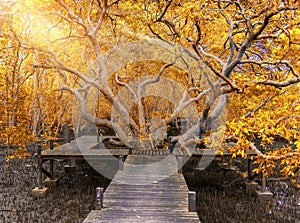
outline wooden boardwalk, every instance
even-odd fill
[[[103,173],[107,178],[112,178],[115,172],[114,168],[123,164],[123,160],[128,156],[134,155],[137,156],[145,156],[176,157],[178,166],[173,170],[180,170],[190,157],[201,157],[201,166],[198,168],[205,168],[216,156],[220,156],[216,150],[191,148],[183,148],[175,147],[171,154],[169,149],[144,149],[138,150],[126,148],[125,146],[108,149],[102,142],[102,140],[109,140],[111,136],[105,136],[98,138],[94,135],[86,135],[76,139],[68,143],[62,145],[55,148],[42,151],[38,157],[39,161],[38,176],[38,184],[41,188],[42,180],[42,174],[46,175],[50,180],[54,180],[54,173],[53,164],[55,160],[85,160],[99,172]],[[44,168],[42,164],[46,162],[50,162],[49,171]],[[231,154],[225,150],[223,156],[231,156]],[[252,170],[249,164],[248,173],[250,175]],[[256,154],[249,152],[250,157],[251,156]],[[74,166],[66,165],[66,167],[72,167]]]
[[[131,150],[125,147],[121,148],[115,148],[111,149],[105,148],[104,144],[98,143],[97,141],[97,137],[92,135],[86,135],[74,140],[69,143],[64,144],[59,146],[52,150],[44,150],[41,155],[42,160],[59,159],[83,159],[86,157],[112,156],[142,155],[167,156],[171,155],[169,149],[151,149]],[[187,149],[175,147],[173,153],[174,156],[179,157],[205,156],[221,156],[221,155],[217,153],[217,150],[205,149],[199,149],[193,148]],[[225,150],[222,156],[228,156],[233,155]],[[253,152],[247,152],[248,155],[257,155]],[[104,139],[101,137],[100,141]]]
[[[177,172],[177,162],[175,156],[147,155],[129,155],[124,165],[124,170],[119,170],[106,190],[104,194],[104,208],[101,210],[92,210],[83,223],[105,222],[106,223],[124,222],[129,223],[133,222],[156,223],[179,222],[200,222],[196,212],[188,212],[188,189],[185,181],[183,175]]]
[[[86,135],[88,136],[83,136],[70,142],[57,147],[55,149],[51,150],[47,150],[43,151],[41,155],[43,160],[56,159],[81,159],[85,157],[109,156],[115,156],[128,155],[129,151],[129,150],[125,148],[115,149],[108,149],[102,144],[97,142],[97,137],[92,135]]]
[[[217,150],[190,148],[179,148],[177,145],[172,152],[168,149],[148,149],[136,150],[118,146],[113,149],[106,149],[104,143],[98,143],[108,139],[95,136],[83,136],[71,142],[39,153],[38,154],[39,167],[38,170],[38,188],[42,188],[42,173],[48,177],[48,183],[55,183],[53,164],[55,161],[76,160],[86,160],[95,169],[100,173],[109,178],[114,178],[104,194],[104,208],[101,210],[92,210],[83,223],[88,223],[103,222],[107,223],[124,222],[128,223],[135,222],[155,223],[176,222],[200,222],[196,212],[189,212],[188,207],[188,200],[189,192],[183,176],[180,172],[186,161],[191,157],[198,157],[202,164],[198,168],[204,168],[217,156],[222,156],[215,151]],[[248,176],[252,172],[250,159],[248,159]],[[223,156],[231,157],[231,154],[225,148]],[[49,171],[42,166],[44,162],[49,162]],[[76,166],[65,165],[65,171]],[[256,154],[250,151],[248,155],[252,156]]]
[[[115,148],[111,149],[105,148],[104,144],[97,142],[97,137],[92,135],[81,136],[81,137],[74,140],[69,143],[64,144],[57,147],[52,150],[44,150],[41,155],[43,160],[56,159],[81,159],[86,157],[113,156],[141,155],[153,155],[166,156],[170,155],[170,151],[167,149],[147,149],[131,150],[125,147],[121,148]],[[192,152],[189,152],[184,149],[175,148],[174,155],[179,156],[190,156]],[[100,137],[100,141],[105,140],[106,137]]]
[[[180,172],[183,165],[190,157],[197,157],[201,158],[204,169],[217,155],[216,150],[204,149],[191,149],[175,147],[172,153],[167,149],[145,149],[141,150],[129,149],[124,147],[112,149],[105,148],[104,144],[98,142],[97,136],[83,136],[71,142],[60,146],[52,150],[45,150],[40,153],[39,158],[39,164],[38,181],[39,189],[42,184],[42,174],[46,175],[50,180],[54,180],[53,162],[56,160],[80,160],[84,159],[98,171],[106,176],[113,179],[111,183],[104,193],[104,208],[101,210],[92,210],[83,223],[108,222],[124,222],[128,223],[135,222],[155,223],[176,222],[200,222],[197,213],[188,211],[188,189],[183,176]],[[43,168],[43,163],[50,161],[49,171]],[[248,162],[248,174],[252,173],[250,162]],[[232,156],[225,149],[223,156]],[[106,170],[117,170],[116,176],[114,171],[103,171]],[[255,154],[249,151],[250,156]],[[126,157],[126,163],[122,162]]]

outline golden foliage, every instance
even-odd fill
[[[104,0],[98,1],[28,0],[18,2],[12,7],[6,8],[7,14],[0,16],[1,24],[0,50],[1,55],[0,64],[0,106],[1,142],[24,146],[28,141],[58,136],[61,126],[71,122],[71,94],[60,91],[60,87],[68,86],[73,89],[82,87],[82,80],[86,80],[82,75],[101,53],[108,52],[121,42],[132,41],[154,37],[161,39],[167,44],[176,45],[193,57],[196,65],[203,64],[215,75],[210,81],[220,78],[231,94],[231,99],[227,107],[227,128],[225,134],[227,138],[235,138],[237,146],[229,148],[233,158],[239,156],[246,157],[252,141],[259,140],[261,147],[270,147],[278,138],[285,139],[289,145],[281,148],[271,148],[264,155],[272,157],[282,157],[280,161],[259,156],[255,161],[259,167],[254,171],[271,173],[278,164],[282,166],[281,171],[287,176],[293,176],[294,172],[299,166],[299,156],[283,156],[292,152],[299,152],[300,106],[298,82],[283,87],[266,85],[266,81],[280,83],[295,78],[299,78],[300,67],[299,60],[300,55],[299,48],[300,35],[299,20],[299,2],[277,0],[273,1],[260,0],[256,1],[220,1],[202,0],[144,1],[124,0],[118,1]],[[187,87],[197,87],[198,91],[189,93],[191,97],[196,97],[203,90],[200,85],[201,79],[199,73],[207,71],[197,66],[182,70],[175,66],[167,68],[163,75]],[[144,76],[154,76],[165,63],[155,61],[142,61],[138,63],[130,62],[117,72],[124,84]],[[116,84],[115,72],[107,82],[111,92],[100,92],[96,115],[101,118],[109,116],[112,105],[112,99],[108,97],[110,93],[115,96],[122,88]],[[160,98],[149,97],[142,100],[145,108],[150,108],[153,103],[157,103],[158,109],[149,109],[148,116],[169,115],[160,104],[168,103]],[[200,114],[205,104],[202,98],[196,102]],[[208,144],[213,143],[211,139],[205,138],[204,142]],[[239,52],[245,48],[245,52],[239,57]],[[130,112],[135,113],[135,108]]]

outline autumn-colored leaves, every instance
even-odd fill
[[[99,119],[109,114],[119,90],[135,78],[141,77],[147,73],[143,70],[138,71],[128,62],[122,75],[103,79],[105,69],[93,70],[92,77],[86,74],[86,69],[100,55],[111,52],[122,43],[135,41],[141,39],[159,39],[166,45],[178,49],[175,56],[184,64],[178,72],[176,66],[164,70],[163,76],[184,84],[183,92],[187,92],[188,96],[196,98],[199,117],[203,117],[206,108],[206,120],[202,120],[202,132],[210,132],[210,120],[218,118],[216,114],[221,114],[225,107],[219,100],[225,94],[230,95],[230,101],[227,105],[226,139],[234,139],[238,146],[230,148],[234,157],[239,156],[245,157],[254,140],[259,139],[263,146],[272,144],[278,135],[289,142],[294,146],[270,149],[266,154],[258,150],[257,171],[270,171],[279,164],[284,175],[292,175],[299,165],[299,131],[300,127],[299,90],[300,73],[299,60],[299,3],[295,1],[205,1],[181,1],[177,0],[159,1],[127,1],[118,0],[64,1],[58,0],[49,7],[43,7],[50,3],[32,0],[25,5],[19,3],[14,7],[23,10],[38,8],[36,12],[25,11],[16,14],[13,9],[10,15],[1,15],[1,24],[5,34],[0,40],[1,55],[6,55],[0,60],[1,78],[0,112],[7,115],[1,116],[1,142],[17,143],[12,131],[23,123],[24,127],[18,129],[18,137],[30,141],[37,137],[52,137],[58,135],[60,126],[70,121],[71,95],[81,94],[83,99],[87,88],[94,86],[99,90],[100,99],[97,105],[106,105],[96,111]],[[144,68],[143,63],[150,64],[148,69],[155,77],[166,62],[141,61],[136,67]],[[6,107],[11,101],[5,99],[17,97],[16,110],[11,110]],[[139,121],[131,117],[131,127],[138,128]],[[147,101],[139,104],[147,106],[156,99],[150,96]],[[207,144],[210,140],[204,135],[203,139]],[[124,111],[129,117],[133,111]],[[111,124],[110,119],[100,123]],[[103,58],[101,66],[108,63]],[[14,116],[15,123],[9,126]],[[107,109],[99,115],[100,110]],[[17,113],[22,115],[10,116]]]

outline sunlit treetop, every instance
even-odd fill
[[[283,171],[286,175],[291,175],[299,163],[299,91],[300,73],[299,54],[300,18],[298,1],[272,1],[262,0],[258,1],[198,0],[185,1],[175,0],[158,1],[108,0],[92,0],[88,1],[72,0],[63,0],[47,1],[30,0],[26,1],[15,1],[5,6],[9,15],[4,17],[10,22],[5,26],[24,49],[37,53],[33,64],[35,69],[50,70],[62,84],[60,90],[65,90],[73,94],[81,102],[83,114],[85,103],[83,93],[92,86],[100,92],[103,99],[100,103],[108,105],[108,110],[115,106],[122,116],[128,118],[129,128],[137,136],[148,137],[144,121],[131,116],[132,111],[126,111],[126,106],[116,99],[115,94],[126,87],[137,100],[136,113],[143,114],[142,107],[151,103],[154,99],[149,97],[149,102],[142,101],[128,84],[132,79],[147,74],[162,76],[184,83],[183,92],[197,102],[199,121],[196,129],[200,129],[199,140],[204,140],[202,135],[209,135],[212,128],[211,124],[224,109],[228,109],[227,128],[224,140],[234,140],[238,145],[232,149],[233,156],[240,155],[244,156],[257,140],[261,141],[256,147],[270,145],[279,137],[289,142],[286,148],[270,150],[267,157],[257,152],[262,159],[258,159],[259,165],[263,163],[279,159],[290,163],[290,168]],[[115,72],[109,77],[109,81],[103,79],[104,69],[99,69],[90,76],[86,72],[90,64],[99,62],[104,54],[111,52],[123,43],[144,39],[158,39],[177,50],[174,56],[179,61],[188,58],[193,64],[187,63],[185,68],[181,70],[172,63],[150,62],[130,63]],[[112,121],[95,118],[97,124],[112,126]],[[188,138],[187,134],[177,138],[183,148]],[[201,85],[203,76],[209,84],[206,89]],[[180,106],[186,105],[183,95]],[[93,119],[92,114],[85,114],[87,118]],[[127,140],[127,135],[123,133],[123,141]],[[173,118],[179,114],[167,114]],[[291,158],[290,152],[294,152],[295,157]],[[191,130],[191,135],[197,134]],[[101,68],[101,64],[96,64]]]

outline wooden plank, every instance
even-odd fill
[[[128,149],[108,149],[104,148],[100,149],[97,142],[97,137],[95,136],[83,136],[73,141],[72,142],[61,145],[52,150],[44,150],[41,155],[43,160],[44,159],[59,159],[57,158],[77,159],[86,157],[109,156],[117,156],[128,155],[129,151]]]
[[[115,214],[115,210],[111,209],[104,209],[100,211],[102,211],[104,215],[109,216],[103,221],[103,219],[99,215],[97,211],[92,211],[90,214],[91,219],[87,219],[83,222],[87,223],[96,222],[121,222],[119,223],[126,222],[124,223],[133,222],[139,222],[156,223],[160,222],[165,223],[172,222],[182,222],[186,223],[193,222],[199,222],[198,217],[193,214],[189,213],[175,212],[160,212],[159,215],[154,216],[151,214],[153,214],[152,210],[148,211],[141,212],[129,210],[121,210],[117,213],[119,213],[117,220]]]
[[[111,155],[116,156],[129,155],[129,149],[124,147],[125,148],[109,149],[105,148],[103,144],[97,144],[97,136],[89,135],[91,136],[83,136],[68,143],[59,146],[52,150],[46,150],[42,152],[41,157],[43,159],[77,159],[84,158],[84,156],[109,156]],[[183,149],[175,146],[173,153],[176,156],[183,156],[187,157],[196,156],[220,156],[215,150],[207,149],[197,149],[193,148],[187,149]],[[149,150],[145,149],[140,150],[132,150],[133,154],[142,156],[146,155],[161,156],[169,156],[171,152],[167,149],[151,149]],[[231,156],[231,154],[225,150],[223,156]],[[246,153],[249,155],[255,155],[255,152],[249,151]],[[108,139],[105,135],[102,140]]]
[[[104,209],[97,211],[92,211],[84,221],[84,223],[95,222],[184,222],[200,222],[196,212],[188,212],[188,189],[182,174],[177,174],[177,162],[175,156],[161,157],[161,151],[154,151],[148,155],[129,155],[124,165],[124,170],[118,171],[111,183],[104,193]],[[148,154],[150,151],[141,151],[141,153]]]

